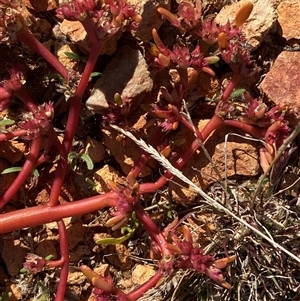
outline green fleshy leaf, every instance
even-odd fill
[[[2,175],[7,174],[21,171],[22,167],[9,167],[11,168],[7,168],[2,171],[1,174],[4,174]]]
[[[105,244],[114,245],[119,244],[125,241],[131,237],[134,233],[136,231],[132,231],[127,234],[118,238],[114,238],[112,237],[100,239],[96,241],[97,246],[98,245],[102,245]]]
[[[69,58],[76,61],[86,62],[87,60],[87,58],[85,57],[83,57],[73,52],[64,52],[65,55]]]
[[[13,120],[4,118],[4,120],[3,118],[0,122],[0,128],[7,126],[9,126],[15,124],[15,121]]]
[[[20,172],[22,169],[22,167],[9,167],[11,168],[7,168],[2,171],[1,174],[4,174],[2,175],[11,173]],[[34,178],[38,178],[39,177],[39,173],[37,169],[33,169],[32,174]]]
[[[88,169],[91,170],[94,168],[94,165],[90,157],[86,154],[81,154],[74,152],[70,152],[68,155],[68,161],[71,166],[73,170],[76,170],[77,165],[78,161],[77,163],[78,160],[83,160],[86,164]]]
[[[91,190],[96,191],[96,183],[89,178],[87,178],[89,177],[85,178],[85,181],[88,185]]]
[[[86,154],[82,154],[80,157],[86,164],[88,169],[91,170],[94,168],[94,165],[90,157]]]
[[[235,89],[231,94],[229,98],[230,100],[236,98],[237,98],[242,96],[246,90],[247,89],[240,88],[239,89]]]
[[[132,212],[132,216],[129,220],[129,225],[124,227],[121,229],[121,233],[126,235],[124,235],[118,238],[111,237],[107,238],[103,238],[96,241],[96,245],[110,244],[112,245],[119,244],[125,241],[131,237],[132,236],[133,236],[136,230],[139,226],[138,220],[137,220],[135,212]],[[127,233],[127,234],[124,233],[128,232]]]
[[[92,72],[90,76],[91,78],[96,77],[102,76],[102,73],[100,72]]]
[[[50,260],[55,256],[51,254],[47,256],[46,255],[45,260]]]

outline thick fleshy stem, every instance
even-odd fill
[[[67,155],[67,154],[60,141],[58,138],[57,134],[54,129],[52,124],[50,124],[49,128],[45,134],[50,140],[58,151],[59,153],[62,157],[66,157]]]
[[[26,87],[22,87],[20,90],[14,91],[14,96],[18,97],[26,106],[29,111],[33,113],[36,112],[37,108],[36,104],[35,104],[30,95]]]
[[[21,187],[28,177],[32,171],[35,165],[41,147],[42,141],[42,137],[38,137],[31,141],[30,153],[27,156],[27,158],[21,170],[18,175],[14,181],[6,191],[3,196],[0,197],[0,208],[3,208],[11,199],[17,192]]]
[[[0,133],[0,142],[5,141],[7,141],[18,137],[25,136],[29,132],[26,130],[16,130],[14,131],[13,131],[5,133]]]
[[[62,266],[64,262],[64,258],[61,257],[60,259],[56,260],[47,260],[46,262],[46,266],[50,268],[54,268]]]
[[[69,153],[71,149],[73,140],[76,130],[80,113],[82,96],[90,79],[90,75],[92,72],[96,63],[99,54],[101,49],[102,42],[99,41],[97,44],[93,44],[89,57],[74,97],[69,100],[70,104],[69,114],[66,128],[63,142],[63,146],[65,154]],[[62,157],[59,162],[56,172],[54,180],[49,199],[49,206],[56,206],[59,197],[60,191],[64,181],[66,175],[67,167],[67,157]]]
[[[95,24],[93,20],[94,19],[92,19],[88,17],[82,21],[81,22],[85,29],[89,38],[89,40],[93,43],[91,44],[96,44],[100,41],[99,40],[97,36],[95,28]]]
[[[201,132],[203,138],[203,142],[205,142],[205,141],[213,132],[215,130],[224,124],[224,119],[219,116],[216,114],[214,114],[214,115],[205,126]]]
[[[64,299],[65,292],[67,287],[67,283],[69,270],[69,253],[68,240],[66,228],[64,222],[61,220],[57,222],[58,226],[59,233],[60,249],[60,253],[63,260],[63,264],[60,272],[59,283],[58,288],[56,294],[55,301],[63,301]]]
[[[219,102],[216,108],[216,112],[217,112],[218,106],[222,104],[223,102],[223,104],[227,103],[228,100],[231,94],[237,85],[243,77],[243,76],[238,73],[236,73],[234,72],[231,79],[226,87],[225,91],[222,94],[221,100]]]
[[[139,177],[138,176],[148,161],[150,157],[150,155],[146,153],[142,153],[133,167],[131,171],[135,176],[135,177]]]
[[[64,138],[63,143],[64,148],[65,148],[67,153],[69,152],[72,146],[73,137],[74,137],[76,130],[81,107],[81,100],[90,79],[90,76],[93,71],[102,47],[102,41],[98,41],[98,44],[93,44],[84,70],[77,88],[75,96],[69,100],[71,105],[70,106],[69,115]]]
[[[63,76],[63,78],[67,80],[69,77],[69,72],[63,64],[41,43],[31,34],[25,26],[23,26],[18,32],[17,36],[19,41],[23,42],[26,44],[40,55],[55,69]]]
[[[71,203],[62,204],[55,206],[51,207],[48,205],[44,205],[21,209],[19,210],[1,214],[0,217],[0,234],[11,232],[20,229],[29,227],[33,227],[45,224],[51,222],[60,220],[64,218],[72,216],[76,216],[86,214],[95,211],[100,210],[106,207],[113,207],[117,206],[117,202],[118,196],[115,192],[111,192],[104,194],[95,196],[78,201],[75,201]]]
[[[64,182],[67,170],[67,156],[64,156],[59,159],[52,186],[48,202],[51,207],[55,206],[57,204],[61,190],[62,187]],[[64,153],[66,153],[66,151],[64,148]]]
[[[167,242],[164,236],[160,230],[150,217],[148,215],[145,211],[143,207],[138,203],[136,203],[133,207],[133,209],[136,213],[136,215],[138,219],[143,225],[145,229],[154,241],[156,242],[160,249],[162,254],[162,257],[171,256],[172,256],[172,252],[168,249],[166,248]]]
[[[171,104],[172,111],[178,118],[179,122],[180,122],[191,131],[196,133],[197,137],[203,141],[204,141],[202,133],[201,133],[197,127],[193,127],[187,119],[181,114],[176,106],[172,105]]]
[[[242,130],[254,137],[260,139],[262,139],[266,130],[265,128],[260,128],[253,125],[242,122],[235,120],[226,120],[223,122],[227,125],[233,126]]]

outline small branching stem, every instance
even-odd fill
[[[101,47],[101,42],[96,43],[98,44],[93,44],[92,48],[79,84],[77,88],[75,96],[69,100],[70,104],[69,114],[66,127],[63,143],[64,154],[67,154],[70,152],[75,134],[77,126],[80,113],[81,105],[81,101],[83,94],[90,79],[90,75],[92,72],[96,63]],[[49,200],[49,205],[54,206],[57,204],[61,189],[64,182],[67,170],[67,156],[65,155],[59,161],[50,195]]]
[[[11,140],[18,137],[25,136],[27,134],[27,130],[16,130],[14,131],[13,131],[5,133],[0,133],[0,142],[5,141]]]
[[[21,88],[21,89],[14,92],[14,96],[18,97],[26,106],[29,111],[33,113],[36,112],[37,108],[37,107],[25,86]]]
[[[33,140],[32,140],[29,154],[28,154],[25,162],[21,170],[18,175],[14,181],[6,191],[0,198],[0,208],[3,208],[11,199],[18,191],[26,180],[32,171],[34,167],[39,154],[40,149],[42,144],[42,137],[38,137]],[[18,211],[15,212],[18,213]]]
[[[57,222],[58,226],[59,233],[60,249],[60,253],[63,260],[62,268],[61,268],[58,287],[56,294],[55,301],[63,301],[67,286],[68,275],[69,271],[69,254],[68,239],[65,224],[62,220],[61,220]]]
[[[233,126],[240,129],[254,137],[258,139],[260,139],[264,136],[264,132],[267,130],[264,128],[260,128],[256,126],[250,125],[252,124],[248,124],[235,120],[226,120],[223,122],[227,125]]]
[[[88,37],[92,44],[97,44],[99,42],[95,29],[95,25],[93,19],[92,19],[88,17],[89,18],[87,18],[81,22],[85,29],[87,33]]]
[[[172,255],[172,252],[168,249],[166,247],[167,243],[166,239],[160,230],[150,217],[148,215],[143,208],[138,202],[137,204],[135,204],[133,208],[136,213],[136,215],[139,220],[143,225],[146,230],[149,234],[151,236],[152,240],[156,242],[161,250],[162,256],[163,257],[170,255]]]
[[[49,128],[46,133],[46,135],[50,140],[51,142],[55,147],[62,157],[66,157],[67,155],[64,148],[63,148],[61,143],[54,129],[52,124],[50,124]]]
[[[238,73],[236,73],[234,72],[231,79],[226,87],[226,88],[222,94],[221,100],[217,106],[216,110],[217,108],[218,110],[218,105],[220,105],[227,102],[231,94],[236,87],[238,83],[239,83],[242,78],[242,76]]]
[[[65,178],[67,170],[67,157],[65,156],[59,159],[52,186],[48,202],[50,207],[56,206],[58,201]],[[64,153],[66,153],[65,149],[64,148]]]
[[[19,30],[18,35],[18,37],[19,41],[23,42],[26,44],[40,55],[57,71],[62,75],[64,79],[68,79],[69,75],[69,73],[65,66],[41,43],[31,34],[25,26],[24,26]]]
[[[154,183],[149,183],[141,184],[140,189],[140,194],[149,193],[156,191],[166,184],[168,180],[173,177],[172,173],[167,169],[162,176]],[[194,153],[199,147],[199,142],[198,138],[193,141],[189,147],[173,164],[174,167],[180,169],[185,165]],[[222,125],[224,121],[222,118],[215,114],[205,127],[201,133],[203,143],[214,130]]]

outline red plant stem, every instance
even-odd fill
[[[67,123],[63,142],[63,146],[65,154],[69,153],[71,149],[73,140],[76,130],[80,113],[81,105],[81,99],[84,92],[88,83],[92,72],[96,63],[99,54],[101,49],[101,42],[96,43],[98,44],[93,44],[90,54],[88,59],[83,73],[74,97],[69,100],[70,104],[69,114]],[[49,199],[49,205],[54,206],[57,204],[60,192],[66,175],[67,167],[67,157],[63,156],[59,161],[51,191]]]
[[[232,77],[227,86],[226,87],[226,88],[222,95],[220,102],[219,101],[218,105],[222,103],[222,102],[225,103],[229,100],[228,99],[233,91],[234,89],[242,78],[242,76],[238,73],[236,73],[234,72]]]
[[[27,109],[33,113],[36,112],[37,108],[36,104],[35,104],[30,95],[26,87],[22,87],[21,89],[14,92],[14,96],[18,97],[21,101],[22,100],[25,105],[26,105]]]
[[[41,43],[31,34],[25,26],[23,26],[19,31],[17,35],[19,41],[23,42],[26,44],[40,55],[55,69],[65,78],[63,79],[68,79],[69,77],[69,72],[63,64],[59,61],[57,57],[56,57]]]
[[[267,130],[264,128],[260,128],[250,124],[245,123],[235,120],[226,120],[223,122],[227,125],[233,126],[237,128],[241,129],[252,136],[259,139],[263,138],[264,134],[264,132]]]
[[[64,299],[65,292],[67,287],[67,283],[69,270],[69,253],[68,240],[66,228],[64,222],[61,220],[57,222],[58,226],[59,233],[60,247],[60,252],[61,256],[64,261],[60,272],[59,283],[58,288],[56,294],[55,301],[63,301]]]
[[[142,223],[144,227],[151,237],[157,244],[160,248],[161,249],[162,257],[169,256],[167,255],[172,255],[172,252],[168,249],[166,248],[167,242],[164,236],[160,230],[150,217],[147,214],[144,210],[144,208],[138,203],[133,206],[133,209],[136,213],[138,220]]]
[[[52,207],[48,205],[44,205],[32,207],[6,213],[0,215],[0,234],[11,232],[20,229],[29,227],[33,227],[45,224],[51,222],[60,220],[67,217],[81,215],[96,211],[106,207],[115,207],[117,204],[118,195],[114,192],[110,192],[105,194],[95,196],[81,200]]]
[[[44,153],[36,160],[34,168],[35,167],[36,168],[38,166],[42,164],[46,161],[45,154]]]
[[[219,115],[215,113],[214,115],[205,126],[201,132],[203,139],[202,141],[205,142],[210,135],[218,128],[224,124],[224,119],[219,116]]]
[[[0,142],[9,140],[14,139],[14,138],[23,136],[27,135],[28,130],[15,130],[17,131],[13,131],[5,133],[0,133]]]
[[[145,153],[142,153],[133,167],[131,171],[137,179],[141,171],[144,167],[148,161],[150,157],[150,155]]]
[[[161,278],[163,275],[161,271],[159,270],[158,270],[155,275],[142,285],[136,289],[135,289],[127,294],[127,300],[130,301],[135,301],[142,297],[148,290],[154,287]]]
[[[177,117],[180,122],[190,130],[193,132],[195,131],[198,138],[204,141],[202,134],[197,127],[198,126],[193,126],[179,111],[177,107],[173,105],[171,105],[172,111]]]
[[[224,124],[224,120],[217,114],[218,106],[216,108],[216,112],[201,132],[195,127],[197,136],[203,143],[213,132],[213,131]],[[155,191],[160,188],[166,184],[168,179],[172,178],[173,175],[168,171],[166,171],[163,176],[158,179],[155,183],[149,183],[141,186],[140,191],[141,194]],[[191,145],[183,155],[174,163],[174,167],[179,169],[183,167],[189,159],[199,147],[199,143],[196,138]],[[238,74],[234,73],[232,78],[229,83],[222,95],[221,102],[220,100],[219,104],[226,101],[242,77]],[[180,114],[175,106],[172,106],[172,110],[174,114],[179,117],[179,121],[183,123],[187,127],[194,132],[192,125]]]
[[[156,191],[166,184],[169,179],[173,177],[173,176],[169,171],[165,171],[165,173],[154,183],[148,183],[142,184],[141,183],[139,192],[142,194],[146,193],[150,193]],[[173,166],[179,169],[180,169],[187,163],[190,158],[199,147],[199,144],[198,139],[195,139],[190,146],[181,157],[178,158],[173,164]],[[224,121],[222,118],[215,114],[202,131],[201,133],[202,137],[202,142],[204,142],[209,136],[213,131],[222,125]]]
[[[64,139],[63,144],[65,149],[68,154],[72,146],[72,141],[75,134],[78,122],[81,106],[81,99],[85,91],[89,81],[91,73],[92,73],[98,58],[100,52],[102,47],[102,42],[99,40],[97,44],[93,44],[83,73],[74,97],[69,100],[70,104],[70,109]]]
[[[60,258],[59,260],[47,260],[46,263],[46,267],[53,268],[61,266],[64,262],[64,258]]]
[[[99,40],[97,36],[96,31],[95,24],[92,18],[87,17],[86,19],[81,22],[85,29],[85,31],[86,31],[90,41],[94,44],[98,43]]]
[[[49,203],[49,206],[54,207],[52,206],[58,205],[57,204],[61,190],[62,187],[64,182],[67,170],[67,156],[63,156],[65,157],[61,157],[58,162],[56,171],[54,177],[53,183],[52,185],[48,203]],[[65,149],[64,152],[65,154]]]
[[[0,208],[3,208],[17,192],[21,187],[24,183],[32,171],[34,167],[41,147],[42,141],[42,137],[38,137],[31,142],[30,152],[27,157],[27,158],[21,170],[18,175],[14,181],[6,191],[3,196],[0,197]]]
[[[46,135],[51,141],[62,157],[66,157],[67,155],[67,153],[65,153],[65,150],[62,145],[58,138],[57,134],[54,129],[52,124],[50,124],[50,126],[46,133]]]

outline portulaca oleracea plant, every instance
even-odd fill
[[[235,255],[218,258],[211,254],[206,254],[201,246],[195,241],[189,228],[177,216],[165,229],[160,229],[143,207],[141,196],[156,194],[173,176],[172,171],[165,169],[161,176],[153,182],[143,182],[139,177],[140,172],[151,158],[150,154],[141,149],[141,154],[122,184],[112,181],[107,182],[110,192],[63,204],[57,203],[62,187],[66,180],[68,165],[68,155],[71,151],[85,92],[104,44],[109,42],[110,38],[118,32],[135,31],[142,19],[134,7],[127,4],[125,0],[76,0],[63,2],[56,10],[56,18],[81,22],[89,37],[90,51],[82,73],[67,69],[28,29],[21,14],[9,0],[0,0],[1,15],[0,22],[0,43],[10,45],[22,42],[48,62],[60,76],[60,91],[64,93],[68,104],[68,117],[62,140],[53,124],[55,108],[51,100],[47,103],[39,104],[32,98],[26,86],[25,66],[11,62],[8,71],[11,76],[0,83],[0,111],[9,110],[13,98],[24,104],[24,113],[12,126],[1,128],[0,142],[16,139],[27,141],[28,151],[23,166],[12,183],[0,198],[0,234],[7,233],[56,221],[58,226],[60,249],[60,258],[56,261],[29,253],[23,267],[34,274],[50,268],[60,268],[58,289],[54,293],[56,301],[63,301],[68,283],[69,255],[68,238],[64,218],[82,215],[106,208],[113,208],[106,224],[114,231],[129,226],[122,232],[125,240],[136,234],[138,227],[143,229],[150,238],[149,253],[156,267],[156,274],[139,287],[127,293],[116,286],[111,275],[101,276],[84,264],[79,268],[92,284],[95,300],[135,301],[179,270],[193,270],[208,277],[217,284],[227,289],[232,287],[225,279],[223,269],[235,260]],[[146,47],[146,57],[150,67],[157,73],[165,69],[176,69],[181,80],[166,87],[161,87],[161,101],[153,103],[146,108],[148,113],[159,124],[150,145],[169,161],[179,171],[200,147],[199,140],[203,142],[218,128],[224,125],[231,125],[264,142],[261,146],[261,166],[265,172],[272,163],[277,149],[282,145],[290,130],[284,116],[286,109],[278,105],[270,108],[244,90],[240,93],[244,101],[243,106],[237,106],[231,96],[240,81],[255,72],[255,65],[247,48],[242,26],[252,12],[253,4],[248,0],[236,14],[235,20],[222,26],[215,23],[212,18],[203,18],[200,1],[196,0],[194,5],[189,2],[180,2],[177,14],[161,7],[156,8],[159,14],[185,37],[192,37],[193,43],[187,44],[183,38],[170,48],[165,45],[156,29],[152,30],[152,43]],[[192,125],[186,115],[182,114],[184,101],[190,89],[195,86],[198,75],[203,71],[214,77],[215,65],[221,60],[231,68],[232,76],[216,105],[214,114],[202,131]],[[6,206],[24,185],[34,169],[45,163],[57,165],[47,204],[6,211]],[[130,128],[126,123],[131,107],[130,101],[116,93],[115,100],[102,117],[104,126],[116,125],[130,132]],[[172,152],[167,136],[182,125],[198,136],[183,153]],[[206,48],[214,49],[213,53],[201,52]],[[101,243],[116,243],[105,239]],[[160,146],[156,141],[164,141]],[[48,143],[43,144],[46,136]]]

